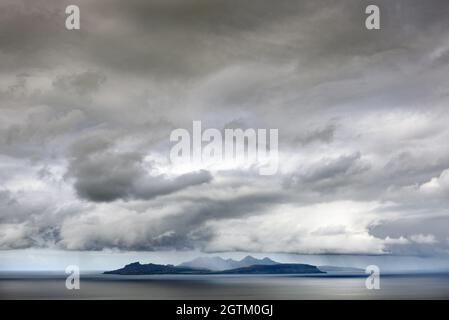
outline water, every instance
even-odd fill
[[[381,277],[381,290],[366,290],[364,276],[321,276],[268,275],[270,276],[250,275],[165,275],[143,276],[125,276],[90,274],[81,277],[80,290],[66,290],[65,285],[65,276],[54,274],[20,274],[0,274],[0,299],[184,299],[197,299],[201,300],[214,299],[328,299],[449,299],[449,275],[445,274],[433,275],[385,275]]]

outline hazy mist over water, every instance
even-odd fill
[[[315,276],[275,275],[266,276],[206,275],[162,275],[140,276],[121,276],[94,274],[81,275],[80,290],[67,290],[65,286],[65,275],[53,273],[32,274],[28,273],[1,273],[0,278],[0,299],[185,299],[197,299],[201,300],[216,299],[345,299],[449,299],[449,274],[395,275],[385,275],[381,277],[381,285],[380,290],[368,290],[365,286],[366,276],[339,276],[325,275]]]

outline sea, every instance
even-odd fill
[[[37,272],[0,272],[0,299],[42,299],[46,300],[61,299],[134,299],[167,300],[173,299],[188,300],[207,300],[211,299],[230,300],[269,300],[273,299],[292,300],[314,300],[329,299],[333,300],[410,299],[449,299],[449,274],[393,274],[380,276],[380,289],[368,289],[366,285],[366,276],[358,274],[294,275],[147,275],[140,276],[106,275],[96,272],[81,275],[79,289],[67,290],[66,285],[66,275],[61,273]]]

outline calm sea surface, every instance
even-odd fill
[[[80,290],[66,290],[65,285],[65,276],[56,274],[0,273],[0,299],[202,299],[354,299],[449,299],[449,275],[385,275],[381,277],[380,290],[366,290],[365,285],[365,276],[315,276],[271,275],[267,276],[215,275],[127,276],[93,274],[81,275]]]

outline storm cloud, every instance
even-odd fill
[[[195,185],[210,182],[212,178],[209,172],[202,170],[198,172],[192,172],[180,175],[172,179],[168,178],[163,174],[150,174],[151,168],[145,167],[142,159],[143,155],[136,152],[115,152],[108,149],[109,142],[100,137],[88,136],[74,145],[67,176],[74,179],[74,187],[79,197],[96,202],[107,202],[119,199],[150,199],[160,195],[168,194]]]
[[[199,250],[207,252],[239,251],[314,254],[416,255],[446,257],[449,251],[449,126],[449,4],[445,0],[374,1],[381,9],[381,30],[369,31],[364,27],[365,7],[373,1],[290,0],[229,1],[221,0],[108,1],[2,0],[0,10],[0,249],[46,248],[68,250]],[[230,167],[224,162],[213,167],[198,165],[177,166],[170,162],[170,132],[176,128],[191,129],[193,120],[201,120],[204,128],[279,128],[280,169],[275,176],[262,176],[252,167]],[[81,30],[65,30],[65,6],[76,3],[81,9]]]

